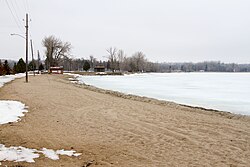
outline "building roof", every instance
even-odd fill
[[[95,66],[94,68],[105,68],[105,66],[101,65],[97,65],[99,66]]]
[[[50,67],[50,70],[59,70],[63,69],[63,66],[59,66],[61,67]]]

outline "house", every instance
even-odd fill
[[[95,66],[94,71],[95,72],[105,72],[105,66],[101,65],[97,65],[99,66]]]
[[[50,67],[49,72],[51,74],[63,74],[63,66],[59,66],[61,67]]]

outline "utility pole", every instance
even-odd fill
[[[28,15],[26,12],[26,24],[25,29],[26,27],[26,83],[28,83]]]
[[[35,65],[33,51],[33,47],[32,40],[30,40],[31,46],[32,62],[33,70],[34,77],[35,75]]]
[[[38,58],[38,64],[37,62],[38,66],[37,64],[38,70],[39,74],[40,73],[39,69],[40,63],[40,55],[39,50],[37,50]]]

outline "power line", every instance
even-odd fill
[[[7,0],[5,0],[6,3],[9,9],[16,24],[22,33],[22,30],[13,12],[11,9],[9,4]]]
[[[22,26],[23,28],[22,23],[20,23],[20,20],[22,19],[19,18],[17,10],[16,10],[14,5],[13,4],[11,0],[10,3],[14,12],[14,13],[16,17],[19,22],[18,22],[20,26],[21,24],[21,28]],[[16,1],[15,0],[15,2],[16,2]]]
[[[8,2],[10,2],[10,6],[11,6],[14,12],[14,14],[18,15],[17,14],[17,13],[13,4],[11,0]]]
[[[26,13],[27,13],[27,8],[25,4],[25,0],[20,1],[22,2],[23,8]]]
[[[16,6],[19,13],[19,14],[23,12],[20,11],[22,11],[20,7],[19,6],[19,5],[16,0],[14,0]]]

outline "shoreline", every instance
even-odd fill
[[[18,122],[7,124],[0,126],[0,143],[7,147],[12,146],[37,149],[46,148],[54,150],[74,150],[82,155],[75,157],[62,156],[59,161],[53,161],[42,155],[36,159],[34,163],[3,161],[1,165],[30,167],[37,166],[67,166],[78,167],[93,162],[91,166],[95,167],[106,166],[206,166],[246,166],[249,164],[250,142],[250,121],[248,117],[237,116],[229,114],[213,112],[182,106],[175,103],[130,95],[125,95],[120,93],[103,90],[98,90],[90,86],[73,84],[67,79],[72,76],[64,75],[48,75],[33,76],[30,77],[29,83],[25,83],[23,79],[17,79],[0,88],[0,99],[6,99],[20,101],[30,108],[28,108],[28,113]]]
[[[99,88],[92,85],[89,85],[84,83],[80,83],[78,79],[77,81],[77,76],[75,76],[73,75],[75,74],[66,76],[67,80],[72,84],[76,86],[96,92],[100,93],[107,94],[125,99],[129,99],[138,101],[142,102],[146,102],[152,104],[160,105],[165,106],[178,107],[192,110],[193,109],[197,111],[198,112],[205,112],[206,114],[210,114],[206,112],[212,112],[224,117],[231,119],[233,118],[238,119],[245,119],[249,121],[250,119],[250,115],[244,115],[231,112],[227,111],[223,111],[214,109],[196,106],[188,105],[175,102],[171,101],[163,100],[158,99],[149,97],[136,95],[123,93],[122,92],[105,89]],[[74,81],[69,79],[73,77],[74,77]],[[79,75],[81,74],[76,74]]]

